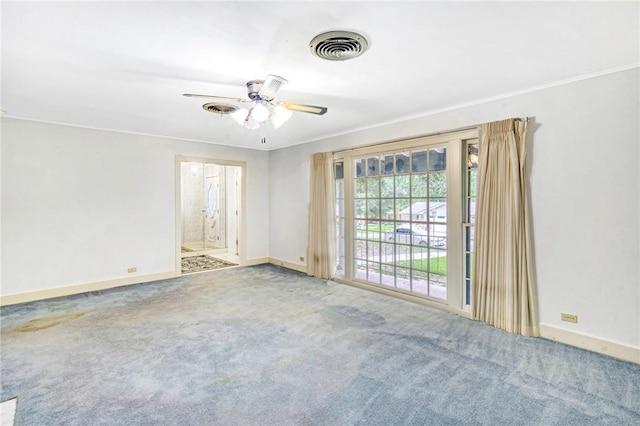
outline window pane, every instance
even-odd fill
[[[344,175],[344,171],[343,162],[341,161],[336,161],[334,164],[334,179],[338,180],[339,179],[343,179]]]
[[[370,241],[375,241],[379,240],[379,223],[375,221],[368,221],[367,226],[367,239]]]
[[[477,184],[477,169],[470,169],[468,173],[468,195],[472,196],[476,196]]]
[[[380,183],[379,178],[368,178],[367,181],[367,196],[370,198],[378,198],[380,194],[380,189],[379,187]]]
[[[375,176],[379,175],[380,166],[379,157],[369,157],[367,161],[367,176]]]
[[[421,151],[414,151],[412,154],[412,173],[427,172],[427,150]]]
[[[382,219],[394,219],[394,200],[392,199],[383,199],[381,200],[380,209],[380,214]]]
[[[430,244],[429,242],[430,247],[443,249],[447,247],[447,239],[446,234],[444,235],[435,235],[435,234],[430,236]]]
[[[437,173],[429,173],[429,197],[445,197],[447,188],[446,174],[441,172]]]
[[[395,195],[394,182],[394,177],[390,176],[388,177],[382,177],[380,181],[380,196],[383,198],[391,198]]]
[[[468,146],[467,163],[467,167],[470,168],[477,168],[478,164],[478,145],[477,143],[475,144],[469,144]]]
[[[447,208],[446,199],[433,198],[429,200],[429,217],[430,221],[435,222],[445,223],[447,218]]]
[[[465,250],[472,253],[474,249],[474,232],[475,228],[472,226],[468,226],[466,229],[466,238],[465,236],[466,242],[466,246]]]
[[[432,297],[444,300],[446,299],[446,276],[440,275],[430,274],[429,279],[429,295]]]
[[[408,153],[399,153],[394,157],[396,157],[395,161],[396,169],[396,174],[402,174],[409,173],[409,157]]]
[[[355,179],[355,198],[365,198],[366,196],[366,180],[362,178],[357,178],[359,179]]]
[[[393,243],[389,243],[385,241],[386,242],[382,242],[381,247],[380,261],[384,263],[390,264],[394,264],[394,245]]]
[[[367,262],[367,280],[373,282],[378,283],[380,282],[380,278],[379,271],[380,267],[378,263],[374,262]]]
[[[356,199],[355,202],[355,216],[359,218],[365,218],[367,209],[366,203],[366,199]]]
[[[475,223],[476,213],[476,200],[474,196],[473,198],[469,198],[467,204],[467,208],[468,216],[467,221],[471,223]]]
[[[426,199],[422,198],[411,198],[411,204],[410,208],[411,212],[411,220],[415,221],[426,222],[428,219],[428,213],[429,215]]]
[[[396,270],[396,276],[406,282],[404,286],[398,286],[408,291],[411,289],[408,285],[408,279],[410,278],[411,274],[410,269],[397,267]]]
[[[411,176],[411,197],[427,197],[427,174],[415,174]]]
[[[399,220],[403,220],[407,221],[410,220],[410,203],[408,198],[397,198],[395,205],[395,219]]]
[[[382,264],[381,267],[381,284],[386,286],[393,287],[395,286],[395,267],[392,265],[386,265]]]
[[[399,266],[407,266],[406,261],[411,258],[410,257],[411,254],[409,246],[404,246],[396,245],[395,248],[395,257],[396,265]]]
[[[381,169],[382,175],[392,175],[394,172],[394,168],[393,155],[385,155],[381,157]]]
[[[376,219],[380,218],[379,211],[379,207],[380,201],[377,199],[368,199],[367,202],[367,217],[370,218]]]
[[[440,148],[434,148],[429,150],[429,171],[446,171],[446,150],[445,146]]]
[[[408,175],[401,176],[395,176],[395,197],[409,197],[410,193],[410,181]]]
[[[360,177],[365,176],[366,168],[366,160],[364,159],[356,159],[354,162],[354,168],[356,175],[356,177]]]

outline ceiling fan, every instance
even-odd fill
[[[289,81],[281,77],[269,74],[264,80],[252,80],[246,83],[249,100],[223,96],[195,94],[182,94],[186,97],[207,98],[233,102],[240,104],[250,104],[247,108],[216,104],[204,104],[203,109],[222,114],[229,114],[238,124],[250,129],[257,129],[270,119],[276,129],[286,122],[294,111],[320,115],[325,114],[329,110],[325,107],[301,104],[283,101],[274,103],[275,96],[282,86]]]

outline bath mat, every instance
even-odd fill
[[[181,265],[182,273],[185,274],[218,269],[233,266],[237,266],[237,264],[225,261],[209,256],[201,255],[203,256],[194,256],[182,258]]]

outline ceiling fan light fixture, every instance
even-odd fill
[[[238,108],[233,112],[229,114],[234,121],[238,124],[244,127],[246,119],[248,118],[249,112],[250,111],[245,108]]]
[[[243,124],[244,127],[251,130],[255,130],[260,128],[262,123],[256,122],[251,116],[251,114],[249,114]]]
[[[224,96],[186,93],[182,95],[191,98],[208,98],[249,105],[245,108],[224,103],[212,102],[203,105],[203,109],[209,112],[216,113],[220,115],[229,115],[236,123],[245,128],[253,130],[261,128],[269,119],[274,129],[280,128],[292,116],[292,112],[303,112],[318,115],[324,115],[327,111],[326,107],[286,102],[273,103],[273,99],[283,85],[289,81],[280,76],[269,74],[265,80],[251,80],[246,83],[249,100]]]
[[[251,118],[258,123],[263,123],[267,121],[270,117],[271,113],[269,109],[265,103],[261,102],[256,102],[255,106],[252,107],[250,114]]]
[[[293,112],[279,105],[276,105],[271,116],[271,120],[273,124],[275,129],[279,128],[283,124],[292,116]]]

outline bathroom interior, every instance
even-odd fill
[[[239,264],[239,221],[241,193],[241,167],[236,166],[204,162],[181,162],[181,213],[182,221],[181,258],[206,255],[235,264]]]

